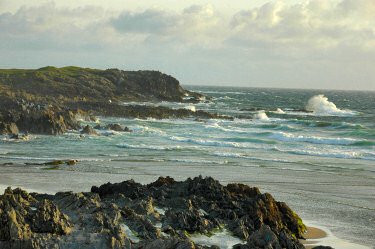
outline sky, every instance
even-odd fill
[[[59,1],[41,0],[0,0],[0,68],[37,68],[49,65],[60,67],[70,65],[95,68],[118,68],[124,70],[157,70],[174,76],[183,84],[193,84],[219,86],[296,88],[359,90],[375,90],[375,0],[294,0],[272,1],[257,0],[205,1],[187,0],[183,1],[169,0],[152,1],[148,0],[127,1],[123,0],[63,0]]]

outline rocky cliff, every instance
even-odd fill
[[[153,101],[198,102],[204,95],[184,90],[176,79],[168,75],[155,71],[124,71],[116,69],[103,70],[73,67],[56,68],[52,67],[45,67],[36,70],[14,69],[0,69],[0,135],[15,135],[19,132],[49,134],[56,135],[64,133],[68,129],[78,130],[81,126],[75,119],[75,115],[90,117],[97,115],[136,118],[166,118],[170,117],[179,118],[189,117],[204,118],[217,118],[218,115],[200,111],[196,112],[184,109],[179,110],[163,107],[149,106],[123,105],[123,102],[136,101]]]
[[[201,95],[189,92],[184,90],[176,79],[168,75],[155,71],[124,71],[116,69],[111,69],[103,70],[74,67],[54,68],[56,67],[45,67],[35,70],[13,69],[8,70],[4,69],[0,69],[0,86],[1,94],[25,99],[32,101],[49,104],[54,103],[66,103],[80,101],[78,100],[99,102],[103,101],[156,100],[164,100],[183,101],[184,94],[191,94],[197,98]]]

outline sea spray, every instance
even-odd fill
[[[191,110],[192,112],[196,112],[196,110],[195,106],[191,105],[183,107],[188,110]]]
[[[266,115],[265,111],[260,111],[254,115],[254,119],[265,120],[269,120],[268,116]]]
[[[310,98],[306,106],[306,110],[308,111],[312,111],[314,114],[319,115],[324,115],[331,116],[329,115],[338,116],[351,116],[356,115],[356,113],[350,110],[342,110],[336,107],[334,103],[329,101],[327,97],[326,98],[323,94],[319,94],[314,96]]]

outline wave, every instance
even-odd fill
[[[254,119],[265,120],[269,120],[269,118],[266,114],[265,111],[260,111],[258,112],[254,115]]]
[[[310,136],[295,135],[288,133],[283,132],[279,132],[274,134],[269,137],[270,139],[274,139],[285,142],[305,142],[317,144],[341,145],[354,145],[366,142],[369,142],[367,141],[363,141],[350,138],[326,138],[322,137]]]
[[[306,110],[308,111],[312,111],[315,115],[328,116],[352,116],[357,115],[357,113],[353,111],[349,110],[342,110],[336,107],[334,103],[329,101],[327,97],[326,97],[322,94],[318,95],[316,95],[310,98],[306,106]]]
[[[374,155],[370,155],[369,153],[362,153],[347,151],[324,151],[304,150],[285,150],[277,149],[277,151],[281,152],[294,154],[299,155],[317,156],[320,157],[336,158],[351,159],[357,159],[375,161],[375,159]]]
[[[180,142],[187,142],[205,146],[211,146],[226,147],[230,147],[242,149],[258,149],[261,147],[257,146],[254,146],[254,144],[245,143],[241,144],[236,142],[227,142],[221,141],[207,140],[201,139],[187,138],[181,137],[173,136],[168,138],[171,139],[169,140]]]
[[[137,149],[153,150],[164,151],[179,151],[183,149],[179,146],[169,147],[164,146],[160,146],[154,145],[155,146],[142,144],[136,145],[132,145],[124,143],[120,144],[115,145],[120,148]]]
[[[279,108],[277,108],[276,111],[269,111],[276,114],[286,114],[286,112]]]
[[[236,158],[252,160],[262,161],[271,162],[288,163],[296,163],[293,161],[286,160],[280,159],[270,159],[247,156],[242,154],[236,153],[229,153],[217,152],[212,154],[214,156],[223,157]]]
[[[183,107],[188,110],[191,110],[192,112],[196,112],[196,110],[195,106],[191,105]]]
[[[167,161],[174,162],[186,163],[199,164],[205,164],[210,165],[215,164],[217,165],[228,164],[228,161],[223,161],[219,162],[203,160],[184,159],[171,159]]]

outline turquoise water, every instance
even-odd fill
[[[12,162],[14,166],[2,166],[0,170],[9,174],[22,171],[37,174],[47,174],[44,166],[24,164],[34,162],[39,163],[57,159],[68,160],[75,159],[79,162],[73,166],[63,165],[56,171],[60,174],[85,173],[97,173],[100,180],[100,174],[122,175],[126,177],[155,177],[168,174],[180,179],[200,174],[213,176],[224,182],[240,181],[252,185],[260,186],[261,190],[269,191],[278,199],[285,201],[305,218],[326,224],[335,233],[350,240],[369,245],[374,244],[375,197],[375,92],[245,88],[227,88],[192,86],[185,86],[190,90],[200,92],[215,98],[212,102],[194,104],[170,103],[137,103],[144,105],[160,105],[176,108],[188,108],[194,110],[202,110],[234,116],[242,115],[253,116],[253,119],[217,120],[198,120],[192,119],[172,120],[109,118],[99,117],[99,124],[119,123],[132,129],[132,133],[109,131],[98,131],[102,136],[87,136],[81,139],[78,132],[72,131],[66,134],[54,137],[50,136],[32,135],[29,141],[15,141],[2,137],[0,143],[0,164]],[[17,174],[12,176],[17,182]],[[308,108],[309,112],[301,111]]]

